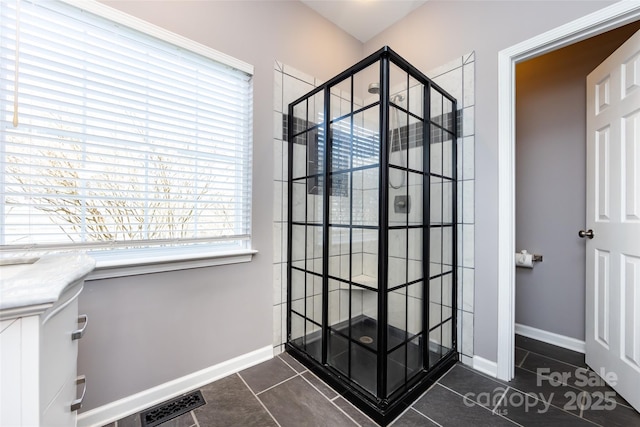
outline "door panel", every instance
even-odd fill
[[[595,178],[597,185],[596,189],[597,195],[596,221],[605,221],[609,220],[610,202],[610,196],[609,192],[610,184],[610,170],[609,166],[610,158],[609,152],[610,150],[609,139],[610,127],[608,126],[596,132],[596,148],[595,153],[597,157],[595,160],[596,164],[595,173]]]
[[[594,308],[596,312],[595,318],[596,322],[597,340],[603,346],[608,349],[609,343],[609,281],[609,252],[598,250],[596,249],[597,270],[595,276],[596,298],[594,302]]]
[[[640,147],[638,147],[638,136],[640,133],[640,110],[639,110],[624,118],[622,124],[622,133],[624,141],[622,145],[624,164],[623,181],[622,181],[624,201],[623,202],[625,216],[622,221],[640,221],[640,175],[637,170],[640,170]]]
[[[587,201],[586,228],[593,230],[594,239],[586,239],[586,362],[594,371],[607,374],[603,378],[636,409],[640,409],[640,310],[640,32],[637,32],[587,77]]]
[[[636,257],[623,255],[623,273],[622,284],[623,288],[621,309],[623,321],[622,328],[622,350],[623,360],[635,370],[640,371],[640,314],[637,309],[640,305],[640,258]]]
[[[624,90],[623,97],[627,97],[640,87],[640,54],[636,53],[635,55],[631,56],[631,58],[625,61],[622,66],[621,73],[622,86]]]

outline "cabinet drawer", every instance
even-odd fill
[[[68,301],[62,309],[46,320],[43,326],[41,338],[41,388],[40,392],[41,406],[46,407],[70,378],[75,378],[77,367],[77,340],[72,340],[72,333],[78,329],[78,302],[77,297]]]

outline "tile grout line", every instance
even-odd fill
[[[580,417],[583,418],[584,418],[585,400],[584,396],[586,392],[582,391],[580,394],[581,398],[580,409]]]
[[[296,374],[290,377],[261,391],[256,393],[252,391],[256,396],[256,397],[266,392],[271,390],[276,387],[285,383],[299,376],[301,376],[301,373],[296,373]]]
[[[413,407],[415,403],[423,397],[432,389],[439,383],[440,379],[444,378],[456,365],[453,365],[432,384],[419,396],[414,400],[412,404],[395,418],[391,423],[392,424],[396,422],[400,418],[411,409],[412,409],[436,424],[441,425],[430,419],[430,418]]]
[[[444,427],[443,426],[423,413],[416,409],[411,406],[411,407],[408,408],[407,411],[403,412],[403,414],[410,410],[412,410],[419,414],[421,416],[427,419],[433,423],[440,427]],[[394,422],[399,419],[399,416]]]
[[[528,349],[521,347],[517,347],[519,348],[528,352],[528,353],[532,353],[545,358],[558,362],[571,366],[575,368],[584,369],[589,369],[588,367],[575,365],[575,364],[553,357]]]
[[[194,410],[190,411],[190,415],[191,414],[193,419],[195,423],[195,425],[196,427],[200,427],[199,421],[198,421],[194,411],[192,411]]]
[[[500,405],[500,403],[505,399],[508,389],[509,391],[509,386],[507,386],[504,391],[501,397],[500,398],[496,403],[492,411],[493,414],[497,414],[496,410]]]
[[[305,378],[303,374],[310,371],[306,370],[302,372],[298,372],[288,363],[278,355],[277,357],[284,363],[292,369],[295,373],[297,374],[258,393],[254,393],[251,389],[251,391],[254,395],[260,402],[265,409],[269,412],[265,405],[259,400],[259,395],[264,393],[297,377],[299,377],[308,384],[322,396],[322,397],[328,401],[352,421],[353,421],[356,426],[361,427],[361,425],[350,416],[332,400],[330,399],[309,381]],[[334,400],[341,396],[338,394],[334,399]],[[276,419],[270,414],[274,420]],[[245,381],[245,385],[248,386]]]
[[[511,419],[504,415],[497,413],[494,414],[500,416],[503,418],[511,422],[516,425],[523,427],[524,427],[523,425],[516,421]],[[507,391],[509,390],[510,386],[507,386],[507,389],[506,389],[504,394],[503,397],[506,398]],[[495,412],[495,409],[494,410]]]
[[[261,391],[256,393],[252,391],[256,396],[256,397],[261,394],[266,392],[292,379],[298,376],[301,376],[302,373],[307,372],[307,370],[300,372],[296,371],[293,367],[281,358],[279,354],[272,359],[272,360],[277,358],[278,359],[287,365],[295,374],[295,375],[269,387]],[[236,373],[240,376],[241,372]]]
[[[317,390],[321,395],[331,402],[338,399],[341,395],[325,382],[323,380],[316,376],[310,371],[305,371],[305,372],[301,374],[301,376],[304,380]],[[336,397],[330,398],[324,393],[320,390],[309,380],[303,375],[304,373],[308,373],[311,375],[335,393],[336,393]]]
[[[442,384],[438,384],[442,387],[458,395],[463,398],[463,403],[465,401],[464,400],[468,400],[474,403],[474,406],[479,406],[481,409],[489,411],[494,415],[495,415],[504,419],[516,425],[523,427],[523,426],[515,421],[508,418],[498,413],[494,414],[490,409],[479,403],[471,399],[466,397],[460,393]],[[509,386],[504,386],[506,387],[509,388]]]
[[[280,355],[287,352],[284,352],[279,354],[276,357],[286,364],[288,366],[295,372],[301,374],[306,372],[310,370],[306,369],[303,365],[299,365],[305,369],[301,372],[298,372],[294,367],[283,358]]]
[[[252,394],[260,404],[274,421],[278,427],[282,427],[280,424],[273,415],[259,398],[248,385],[246,382],[239,373],[235,374],[237,375],[247,388]]]
[[[330,399],[312,383],[303,375],[300,375],[301,378],[307,383],[312,386],[315,390],[319,392],[321,396],[333,403],[333,400],[337,399],[337,398],[341,396],[336,392],[337,396],[333,397],[335,398]],[[332,390],[333,390],[330,386],[329,388]]]
[[[421,415],[438,425],[441,425],[436,422],[432,420],[424,414],[419,411],[413,407],[414,404],[428,393],[432,389],[438,384],[439,380],[448,374],[456,365],[451,367],[443,374],[432,384],[419,396],[415,399],[411,405],[410,405],[395,418],[390,424],[391,425],[395,423],[399,419],[410,410],[412,409],[417,412]]]
[[[549,403],[545,402],[545,401],[540,399],[533,393],[525,392],[514,388],[509,386],[509,387],[518,392],[534,398],[536,401],[541,402],[557,409],[565,413],[578,418],[583,419],[583,420],[595,425],[600,425],[598,424],[580,416],[566,410],[549,402]]]
[[[457,366],[455,364],[451,367],[443,374],[432,384],[419,396],[415,399],[411,405],[406,409],[391,422],[392,425],[401,418],[401,417],[412,409],[419,414],[438,426],[442,427],[442,425],[434,420],[433,420],[421,412],[414,408],[415,403],[422,398],[439,383],[439,381],[443,378]]]
[[[314,389],[324,398],[327,400],[335,407],[352,421],[353,421],[356,426],[361,427],[361,425],[356,421],[341,408],[333,401],[336,399],[341,396],[339,394],[332,400],[330,399],[309,381],[304,376],[300,375],[302,379]]]
[[[530,353],[530,351],[525,349],[526,353],[523,358],[521,362],[519,363],[517,367],[522,367],[523,364],[526,359]]]

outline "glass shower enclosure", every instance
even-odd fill
[[[456,144],[458,123],[456,100],[386,46],[289,105],[287,120],[288,150],[288,309],[286,350],[383,426],[401,412],[458,359],[456,344]]]

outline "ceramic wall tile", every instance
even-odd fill
[[[475,107],[467,107],[463,109],[462,117],[463,121],[462,131],[463,129],[463,137],[469,136],[474,134],[475,112]]]
[[[377,255],[373,255],[368,253],[364,253],[362,257],[363,261],[362,269],[362,273],[367,276],[372,277],[377,277],[378,267],[378,259]]]
[[[474,310],[474,269],[466,268],[462,268],[462,309],[467,312],[472,313]]]
[[[282,273],[281,264],[273,264],[273,301],[274,305],[280,304],[282,301]]]
[[[465,108],[475,104],[475,62],[471,62],[464,65],[463,69],[463,91],[462,104]]]
[[[473,357],[462,354],[460,359],[463,364],[470,367],[473,367]]]
[[[462,345],[461,352],[466,355],[471,356],[473,355],[473,342],[474,330],[473,315],[470,313],[462,311]]]
[[[273,343],[279,343],[283,342],[282,337],[282,332],[281,315],[283,304],[278,304],[273,306],[273,319],[274,323],[273,330]]]
[[[463,239],[462,243],[463,247],[463,252],[462,265],[465,267],[474,268],[474,237],[475,225],[463,225]]]
[[[463,194],[463,215],[462,222],[469,224],[474,223],[474,193],[475,183],[472,179],[467,181],[463,181]]]
[[[283,181],[287,180],[286,172],[284,169],[285,164],[283,162],[283,147],[284,143],[280,140],[274,140],[273,143],[274,150],[273,153],[274,158],[273,160],[274,176],[274,180],[279,181]]]
[[[434,82],[447,92],[458,100],[458,102],[462,102],[463,96],[463,87],[461,83],[463,80],[463,71],[462,67],[459,67],[442,74],[434,79]]]
[[[274,139],[282,140],[283,138],[283,117],[281,112],[274,111],[273,114]]]
[[[451,61],[428,72],[426,74],[429,78],[434,79],[441,75],[449,72],[462,66],[462,56],[452,60]]]
[[[297,69],[286,64],[283,64],[283,73],[288,77],[292,77],[296,79],[304,82],[312,86],[313,86],[315,82],[315,78]],[[298,96],[302,96],[302,95],[307,92],[303,92]]]
[[[462,180],[471,180],[475,177],[474,173],[475,169],[475,136],[469,136],[462,139],[462,144],[463,150],[461,160],[462,158]]]
[[[283,199],[283,190],[284,182],[280,181],[274,181],[273,188],[274,194],[275,200],[274,198],[273,211],[273,221],[278,222],[282,222],[282,202],[275,203],[275,201],[279,201]]]
[[[289,75],[285,74],[283,80],[283,112],[287,111],[288,105],[305,94],[309,92],[314,88],[313,84],[308,83],[299,79],[293,77]]]
[[[274,223],[273,226],[274,253],[274,262],[277,263],[284,261],[281,258],[282,236],[282,223]]]

